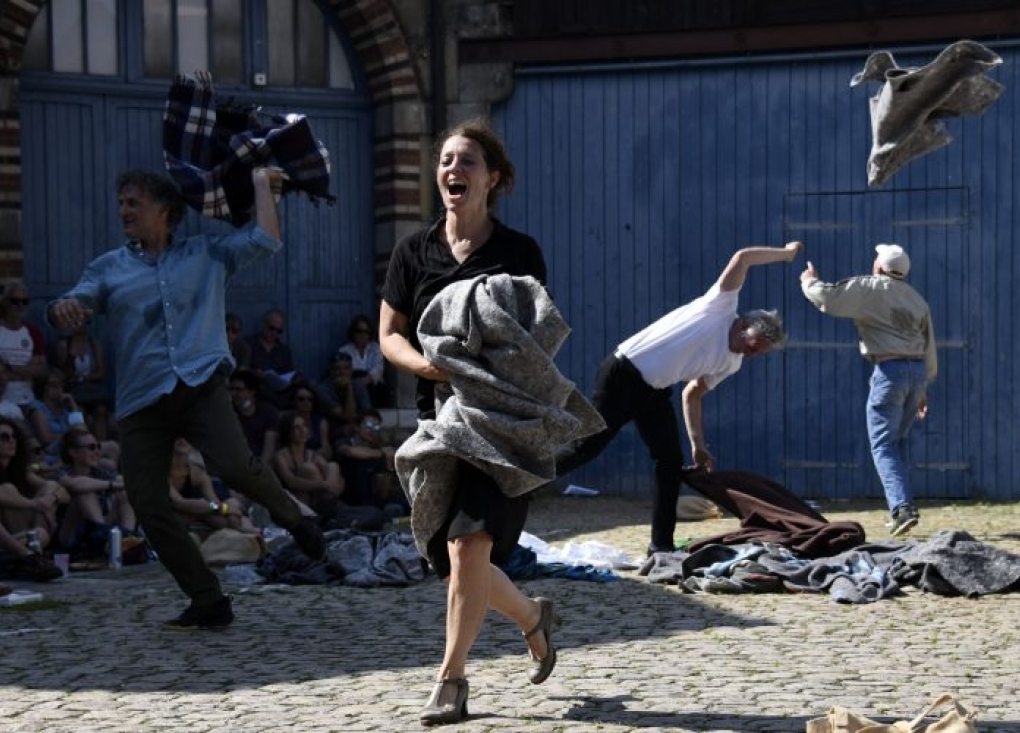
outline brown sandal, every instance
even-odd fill
[[[540,618],[536,625],[529,631],[522,634],[526,639],[541,631],[544,635],[547,647],[546,655],[541,659],[533,660],[533,666],[528,676],[532,684],[540,684],[546,680],[554,669],[557,659],[556,650],[552,640],[552,631],[562,623],[561,617],[555,610],[552,600],[540,597],[533,599],[540,604]]]

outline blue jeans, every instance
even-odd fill
[[[870,389],[866,411],[869,436],[873,460],[885,493],[890,512],[913,501],[909,486],[909,467],[907,460],[909,436],[920,402],[926,391],[926,369],[924,360],[895,359],[876,364],[870,379]]]

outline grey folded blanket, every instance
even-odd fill
[[[571,331],[542,285],[532,277],[516,277],[500,274],[450,284],[427,306],[417,329],[425,358],[449,374],[450,384],[437,386],[437,401],[443,400],[435,419],[420,421],[416,432],[397,450],[395,463],[398,477],[412,505],[411,525],[416,545],[424,556],[427,542],[444,522],[451,501],[458,461],[466,460],[492,476],[505,494],[515,498],[555,479],[555,455],[563,446],[604,429],[602,417],[570,380],[562,375],[552,360]]]

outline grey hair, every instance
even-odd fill
[[[777,310],[767,310],[757,309],[746,312],[741,318],[744,324],[744,331],[749,335],[759,337],[771,343],[774,350],[780,350],[785,346],[786,336],[783,330],[783,321]]]

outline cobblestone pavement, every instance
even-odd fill
[[[1020,631],[1020,593],[967,600],[924,595],[912,589],[901,597],[863,606],[840,606],[821,594],[692,595],[624,571],[613,584],[547,578],[521,583],[529,594],[554,597],[566,620],[556,637],[561,659],[552,677],[542,686],[528,685],[525,646],[513,624],[491,614],[469,662],[471,718],[453,729],[467,731],[804,731],[805,721],[837,704],[881,720],[909,719],[941,692],[950,692],[979,715],[979,731],[1020,731]],[[222,633],[163,631],[158,622],[181,611],[185,600],[158,565],[78,574],[36,589],[62,604],[52,609],[0,611],[0,731],[413,731],[442,653],[445,587],[433,578],[412,588],[280,587],[233,588],[237,621]],[[550,542],[598,540],[640,557],[647,543],[648,502],[604,497],[562,497],[544,493],[535,503],[528,530]],[[1020,553],[1020,511],[1015,504],[922,504],[922,522],[912,536],[921,538],[940,528],[961,528],[994,545]],[[872,539],[888,537],[877,505],[828,505],[822,510],[831,518],[861,520]],[[706,537],[737,526],[735,519],[680,524],[678,536]]]

